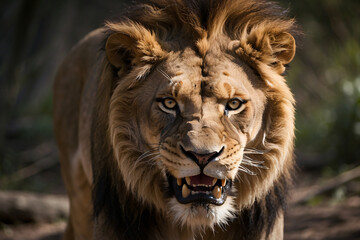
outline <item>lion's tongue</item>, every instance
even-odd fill
[[[213,179],[215,178],[211,177],[210,177],[202,173],[201,174],[194,176],[192,176],[190,177],[191,181],[191,185],[196,185],[200,184],[205,185],[213,185],[212,182],[213,184]]]

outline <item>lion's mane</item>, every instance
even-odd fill
[[[230,222],[232,227],[215,228],[215,233],[228,232],[226,236],[244,236],[243,239],[256,239],[270,233],[280,211],[284,210],[286,196],[291,179],[293,167],[294,113],[294,98],[286,84],[283,74],[287,65],[292,59],[295,46],[294,38],[300,35],[293,19],[288,18],[284,10],[272,2],[249,0],[202,0],[198,1],[174,0],[153,0],[132,8],[118,20],[107,22],[104,35],[105,50],[100,52],[98,59],[102,59],[98,74],[99,81],[95,97],[91,138],[91,149],[93,176],[93,192],[94,220],[98,225],[98,232],[105,233],[109,232],[120,239],[137,239],[160,238],[166,234],[165,228],[169,219],[166,215],[166,200],[171,194],[165,181],[167,174],[152,162],[153,154],[157,147],[148,146],[144,136],[150,139],[152,132],[142,132],[139,127],[140,120],[151,114],[148,109],[136,109],[132,107],[144,101],[137,87],[166,56],[168,52],[176,52],[187,46],[194,46],[199,56],[205,57],[209,49],[223,39],[231,39],[226,53],[231,52],[247,64],[267,83],[261,87],[266,97],[266,103],[260,133],[245,147],[249,150],[244,152],[244,159],[248,158],[257,164],[244,166],[241,173],[242,164],[234,182],[235,192],[235,205],[238,209],[235,217]],[[122,45],[113,44],[117,38],[123,38]]]

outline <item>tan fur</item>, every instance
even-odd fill
[[[209,1],[211,6],[205,27],[197,13],[192,11],[183,0],[166,1],[158,0],[156,6],[144,4],[139,13],[117,22],[108,22],[105,28],[97,30],[90,34],[73,49],[60,68],[54,85],[54,123],[60,154],[63,176],[70,199],[71,213],[65,239],[115,238],[123,235],[115,227],[108,224],[107,213],[100,208],[100,213],[92,220],[92,204],[98,199],[107,199],[96,194],[105,171],[110,173],[110,180],[120,196],[131,195],[138,204],[133,208],[148,209],[155,214],[154,220],[161,230],[149,230],[149,239],[191,239],[201,237],[205,239],[247,239],[246,233],[238,233],[247,226],[238,226],[236,218],[256,203],[261,203],[284,178],[287,182],[291,177],[294,130],[294,100],[282,74],[295,53],[295,41],[293,36],[294,20],[273,17],[266,12],[266,3],[262,1]],[[228,197],[225,204],[221,206],[210,205],[206,207],[189,204],[181,204],[173,197],[167,196],[168,183],[167,174],[180,178],[200,174],[200,168],[180,150],[180,145],[187,151],[202,153],[224,150],[217,160],[209,163],[203,170],[206,175],[220,179],[232,180],[234,195]],[[258,239],[283,239],[283,213],[280,209],[277,218],[268,236],[264,230],[256,235]],[[156,100],[162,97],[173,97],[178,104],[179,112],[166,112]],[[235,97],[247,100],[239,109],[225,113],[226,102]],[[91,188],[96,199],[91,201]],[[105,44],[105,52],[100,50],[101,44]]]

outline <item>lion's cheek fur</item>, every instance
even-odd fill
[[[263,126],[256,138],[249,143],[249,147],[254,146],[261,146],[265,154],[251,157],[256,160],[264,161],[265,169],[250,168],[248,169],[255,172],[256,176],[243,175],[238,176],[239,182],[236,183],[239,193],[237,200],[238,206],[251,206],[255,201],[264,197],[273,186],[273,184],[278,182],[280,176],[290,178],[293,166],[293,160],[294,118],[294,99],[289,89],[285,83],[285,79],[271,70],[265,65],[259,63],[259,72],[264,75],[269,82],[276,83],[277,88],[273,88],[270,84],[270,89],[266,92],[267,102],[263,122]]]
[[[158,138],[148,133],[150,131],[134,131],[133,129],[141,130],[137,126],[133,126],[136,122],[129,121],[127,117],[125,122],[121,117],[114,116],[112,112],[121,111],[121,104],[113,104],[117,106],[110,112],[110,130],[112,142],[112,146],[114,153],[114,157],[117,164],[117,170],[125,185],[127,190],[136,196],[142,202],[147,205],[152,207],[155,206],[162,212],[165,208],[164,195],[164,187],[166,184],[166,179],[165,172],[161,170],[161,165],[156,164],[157,161],[147,160],[149,157],[143,155],[146,150],[145,144],[150,142],[138,141],[134,139],[148,139],[153,141]],[[118,97],[115,101],[121,101]]]

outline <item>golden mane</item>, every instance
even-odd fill
[[[108,34],[121,33],[121,37],[127,36],[133,39],[143,39],[136,52],[140,55],[133,58],[133,62],[143,62],[145,71],[136,70],[136,78],[140,79],[151,67],[155,63],[166,57],[166,52],[181,50],[188,45],[196,48],[200,56],[205,57],[210,46],[218,45],[224,38],[231,40],[226,51],[232,50],[236,55],[252,66],[267,84],[267,88],[263,89],[266,94],[268,102],[266,124],[261,135],[247,146],[259,150],[264,154],[257,154],[253,152],[244,153],[250,158],[265,164],[264,169],[261,170],[255,166],[247,166],[251,173],[258,175],[255,179],[250,175],[241,175],[238,201],[239,205],[244,207],[252,205],[258,199],[262,199],[269,190],[280,177],[287,179],[291,178],[290,174],[293,164],[292,160],[294,131],[294,99],[281,74],[285,71],[285,67],[293,58],[290,52],[294,52],[295,47],[293,37],[297,37],[301,34],[294,20],[287,17],[283,9],[271,2],[259,0],[241,1],[226,0],[220,1],[215,0],[195,1],[174,0],[170,1],[160,0],[153,0],[146,4],[139,5],[119,21],[107,22]],[[116,49],[117,55],[120,49]]]
[[[262,0],[151,0],[133,7],[117,20],[107,22],[104,28],[93,32],[75,47],[59,71],[55,84],[55,124],[65,182],[69,193],[72,211],[67,238],[72,239],[77,233],[88,237],[93,227],[95,238],[124,239],[167,239],[175,234],[195,237],[202,233],[204,239],[268,239],[282,239],[283,212],[287,193],[287,185],[291,183],[293,166],[294,124],[294,98],[284,78],[284,73],[295,53],[295,39],[301,34],[294,20],[286,16],[287,12],[274,3]],[[176,101],[177,92],[183,85],[183,91],[197,87],[202,89],[197,93],[202,100],[203,90],[211,93],[213,98],[206,103],[211,116],[221,116],[211,122],[215,132],[225,132],[218,145],[230,147],[208,151],[208,153],[227,151],[222,158],[212,162],[212,170],[219,168],[223,175],[215,173],[207,175],[205,168],[192,159],[192,149],[179,148],[182,137],[187,122],[180,116],[176,122],[171,120],[177,113],[165,110],[162,101],[164,96]],[[209,199],[182,203],[180,197],[176,195],[174,188],[188,186],[185,178],[205,175],[215,181],[210,192],[209,184],[205,184],[205,194],[211,194],[217,199],[226,199],[221,204]],[[241,102],[248,111],[233,113],[231,121],[225,110],[230,100],[238,100],[230,93],[240,88],[254,97]],[[200,214],[192,209],[204,207],[205,201],[212,214]],[[250,125],[254,122],[250,131],[239,131],[241,123]],[[196,172],[188,175],[180,174],[180,170],[192,168]],[[160,152],[167,147],[173,158],[168,159]],[[165,95],[159,95],[154,85],[166,88]],[[221,95],[215,95],[222,90],[227,94],[223,104]],[[218,198],[212,191],[218,186],[221,194]],[[213,92],[208,91],[207,85],[215,84]],[[90,223],[86,217],[92,214],[95,218]],[[187,77],[186,71],[191,72],[195,78]],[[227,157],[236,152],[236,158]],[[79,127],[79,123],[84,123],[84,127]]]
[[[283,72],[285,69],[281,66],[276,65],[286,64],[293,59],[286,59],[287,48],[293,49],[296,46],[287,46],[288,40],[293,37],[297,38],[301,33],[294,20],[287,17],[283,9],[271,2],[260,0],[238,1],[226,0],[222,1],[212,0],[193,1],[175,0],[168,1],[162,0],[153,0],[148,3],[131,8],[131,12],[126,16],[122,17],[120,21],[108,21],[106,24],[110,34],[114,32],[138,34],[146,32],[151,38],[149,42],[159,42],[165,51],[175,51],[181,49],[186,45],[190,45],[196,46],[200,55],[205,56],[207,51],[212,44],[218,44],[219,38],[226,37],[233,40],[239,40],[239,44],[234,44],[234,50],[251,63],[255,62],[259,60],[269,65],[280,67],[278,71]]]

